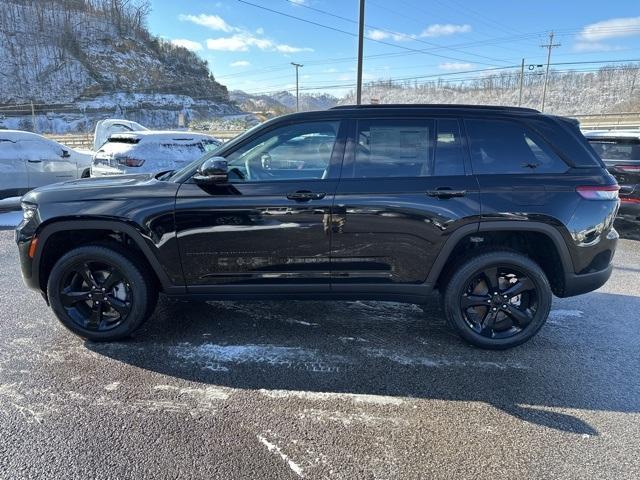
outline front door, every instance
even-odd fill
[[[454,118],[413,118],[393,119],[361,119],[352,127],[340,183],[336,192],[332,228],[332,289],[337,292],[373,292],[377,291],[407,293],[413,285],[415,293],[419,294],[437,255],[451,232],[464,225],[477,223],[480,211],[478,186],[468,167],[468,157],[458,120]]]
[[[236,291],[240,285],[244,291],[261,292],[286,288],[287,292],[321,291],[330,289],[330,216],[344,148],[339,121],[316,121],[278,126],[256,134],[225,155],[229,166],[230,185],[223,187],[204,187],[188,181],[180,187],[176,201],[176,227],[186,283],[190,291],[219,292]]]

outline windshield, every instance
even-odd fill
[[[589,143],[602,159],[611,160],[640,160],[640,139],[634,138],[619,137],[617,138],[610,137],[608,138],[593,138],[589,139]]]

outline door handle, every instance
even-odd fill
[[[449,187],[439,187],[434,190],[427,191],[427,196],[443,199],[447,199],[455,197],[464,197],[466,194],[466,190],[456,190]]]
[[[42,160],[35,160],[31,159],[27,161],[30,163],[42,163]]]
[[[300,201],[319,200],[325,197],[327,193],[321,192],[301,191],[297,191],[292,193],[287,194],[287,198],[291,200]]]

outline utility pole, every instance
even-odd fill
[[[520,77],[519,88],[519,99],[518,106],[521,106],[522,102],[523,88],[524,68],[525,60],[526,59],[522,58],[521,67]]]
[[[548,82],[549,71],[550,65],[551,52],[552,48],[561,46],[561,44],[554,44],[553,41],[554,37],[554,33],[552,30],[549,35],[549,43],[541,45],[542,48],[547,48],[548,52],[546,70],[543,89],[542,102],[541,111],[543,112],[545,107],[546,93]]]
[[[30,101],[31,110],[32,120],[32,124],[33,124],[32,128],[34,133],[37,133],[36,120],[35,110],[33,101]]]
[[[361,105],[362,96],[363,54],[364,30],[365,22],[364,24],[365,16],[365,0],[360,0],[359,13],[359,25],[358,44],[357,67],[357,78],[356,97],[356,101],[357,105]]]
[[[298,113],[299,109],[299,74],[298,72],[300,67],[304,67],[302,66],[304,65],[293,62],[290,63],[295,67],[296,75],[296,110]]]

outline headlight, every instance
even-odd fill
[[[37,205],[35,204],[25,202],[21,202],[21,205],[23,213],[23,219],[28,220],[34,217],[37,211]]]

